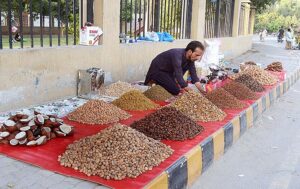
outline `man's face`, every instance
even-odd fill
[[[201,59],[201,58],[203,54],[203,50],[199,48],[196,48],[194,52],[193,53],[190,49],[188,52],[188,59],[193,62]]]

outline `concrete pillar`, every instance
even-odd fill
[[[246,3],[245,4],[245,11],[244,26],[244,35],[248,35],[249,33],[249,25],[250,21],[249,23],[250,17],[250,4]]]
[[[197,40],[201,41],[204,39],[205,25],[205,19],[206,1],[204,0],[201,0],[197,1],[193,1],[192,17],[191,30],[191,38]]]
[[[118,45],[119,43],[119,33],[120,27],[119,29],[120,23],[119,24],[120,16],[120,0],[111,1],[105,0],[96,0],[98,1],[94,1],[94,17],[95,25],[101,27],[102,31],[103,29],[102,43],[109,46],[114,45]]]
[[[95,25],[101,27],[102,31],[103,29],[103,33],[102,40],[103,44],[110,46],[111,45],[115,45],[119,44],[119,36],[120,6],[120,0],[108,1],[110,0],[97,0],[95,1],[94,2],[94,19]]]
[[[256,13],[254,8],[251,9],[252,12],[250,20],[251,18],[251,25],[250,34],[253,35],[254,31],[255,17],[255,15]]]
[[[79,4],[79,10],[81,10],[81,5],[82,7],[82,9],[83,11],[81,16],[81,11],[79,11],[79,16],[80,14],[79,18],[81,18],[82,15],[82,23],[83,21],[82,25],[84,25],[86,23],[87,19],[87,0],[83,0],[83,3],[82,6],[80,2]],[[79,19],[80,23],[79,23],[81,26],[81,19]]]
[[[239,20],[240,14],[241,0],[235,0],[234,9],[233,23],[232,34],[233,37],[237,37],[239,32]]]

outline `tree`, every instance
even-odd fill
[[[258,14],[257,14],[256,18],[257,20],[255,26],[255,30],[261,30],[265,28],[270,32],[277,32],[282,25],[284,28],[288,28],[292,24],[296,26],[300,24],[300,0],[280,0],[275,3],[275,4],[267,6],[265,12]]]
[[[256,11],[259,13],[260,13],[268,7],[266,6],[268,6],[275,3],[277,0],[251,0],[252,4],[252,5],[256,7]]]

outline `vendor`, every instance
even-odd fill
[[[150,67],[146,76],[145,83],[147,85],[154,83],[159,85],[165,88],[169,92],[174,95],[178,95],[182,88],[185,92],[193,89],[189,88],[187,83],[183,77],[186,71],[189,71],[192,81],[200,92],[203,92],[197,75],[194,61],[200,60],[202,56],[204,51],[204,47],[202,43],[198,41],[191,41],[185,49],[181,48],[175,49],[171,49],[167,51],[163,52],[155,57],[152,61]]]

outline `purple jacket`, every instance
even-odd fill
[[[194,83],[199,82],[199,79],[197,75],[195,66],[194,62],[187,60],[185,56],[185,49],[181,49],[177,48],[179,49],[171,49],[167,51],[163,52],[155,57],[151,63],[149,70],[147,74],[145,82],[146,84],[151,80],[151,76],[155,75],[155,73],[160,72],[165,72],[166,74],[170,74],[174,76],[181,88],[187,87],[188,86],[186,82],[184,81],[183,76],[187,70],[188,72],[189,70],[192,80],[193,85]]]

